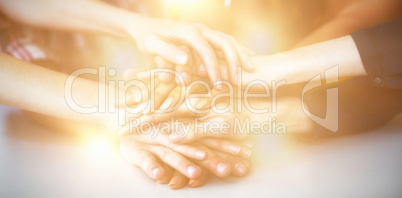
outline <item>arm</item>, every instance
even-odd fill
[[[74,111],[67,103],[65,99],[65,84],[68,77],[67,75],[16,59],[10,56],[0,53],[0,103],[6,105],[26,110],[53,116],[74,120],[84,121],[103,124],[111,118],[112,114],[104,113],[100,113],[86,114]],[[98,106],[98,89],[99,83],[81,78],[76,78],[73,83],[72,92],[73,97],[80,106],[87,107]],[[109,91],[115,91],[113,87],[109,87]]]
[[[367,75],[363,65],[357,48],[351,36],[347,36],[331,40],[308,46],[277,54],[268,56],[254,57],[253,59],[256,70],[252,73],[242,73],[242,85],[244,86],[256,79],[264,81],[269,85],[275,80],[277,82],[285,80],[287,84],[292,84],[310,81],[314,76],[321,74],[326,70],[334,66],[339,66],[339,76],[326,76],[326,79],[356,76]]]
[[[135,27],[141,27],[144,18],[140,15],[126,11],[99,1],[89,0],[74,0],[68,1],[46,0],[37,0],[33,1],[29,0],[17,0],[13,1],[5,0],[0,0],[0,7],[1,11],[11,18],[22,23],[44,28],[86,32],[100,32],[130,38],[130,34],[125,29],[127,21]]]
[[[395,20],[355,32],[351,34],[357,46],[363,63],[371,81],[376,86],[391,88],[402,88],[402,69],[401,65],[402,61],[400,54],[402,53],[402,18],[400,18]]]
[[[201,61],[195,66],[198,68],[206,68],[207,73],[212,82],[215,82],[217,89],[221,89],[220,80],[222,79],[215,49],[219,49],[223,52],[228,63],[228,67],[231,72],[231,76],[230,80],[235,84],[236,68],[240,64],[247,72],[253,69],[247,55],[239,45],[230,36],[210,29],[203,25],[149,18],[97,1],[91,0],[72,0],[66,1],[58,0],[18,0],[14,1],[0,0],[0,10],[9,17],[20,22],[31,25],[40,27],[74,31],[101,32],[124,37],[135,40],[138,46],[141,50],[151,54],[160,56],[172,64],[158,67],[173,69],[177,66],[190,65],[191,58],[192,54],[186,52],[179,48],[180,45],[185,45],[191,48],[197,55]],[[191,69],[180,72],[186,76],[191,76]],[[189,77],[186,81],[190,81]],[[162,79],[167,81],[170,79]]]

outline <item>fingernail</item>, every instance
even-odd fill
[[[168,73],[162,72],[164,73],[160,73],[159,75],[159,79],[163,81],[164,81],[168,80],[169,76],[168,78]]]
[[[244,144],[249,147],[250,147],[250,148],[254,146],[253,143],[249,142],[245,142]]]
[[[207,108],[206,107],[209,101],[208,99],[204,99],[202,100],[196,104],[196,108],[200,110],[201,109]]]
[[[254,69],[256,68],[252,65],[251,61],[247,61],[249,62],[247,64],[249,68]]]
[[[174,176],[169,183],[169,186],[175,185],[177,182],[178,184],[179,178],[178,176]]]
[[[187,62],[187,56],[183,54],[177,54],[175,57],[176,63],[180,65],[185,65]]]
[[[244,164],[240,163],[238,163],[235,165],[235,169],[241,174],[244,174],[247,170],[247,168]]]
[[[218,80],[214,82],[215,87],[220,90],[222,90],[223,89],[222,82],[219,78]]]
[[[218,163],[217,169],[219,173],[223,173],[230,167],[225,163],[220,163],[219,165]]]
[[[154,168],[152,172],[154,177],[156,178],[158,174],[159,175],[161,171],[159,168],[155,168],[155,170]]]
[[[182,139],[181,135],[177,134],[178,133],[174,133],[170,135],[169,136],[170,140],[176,142],[180,142]]]
[[[186,82],[187,83],[189,82],[188,78],[189,80],[189,75],[186,73],[179,73],[181,74],[177,75],[175,79],[177,84],[180,86],[186,86]]]
[[[252,151],[250,149],[246,148],[242,149],[243,154],[247,156],[248,157],[250,157],[252,155]]]
[[[206,70],[206,68],[204,64],[201,64],[199,68],[200,73],[201,72],[205,72]]]
[[[187,174],[188,172],[189,176],[193,176],[193,175],[197,169],[197,168],[193,166],[189,166],[187,169]]]
[[[169,108],[173,101],[173,98],[169,97],[169,99],[168,97],[164,103],[163,103],[159,109],[161,110],[165,110]]]
[[[198,158],[203,159],[205,158],[206,154],[205,152],[201,151],[196,151],[195,153]]]
[[[181,76],[184,80],[185,82],[189,77],[190,76],[186,73],[182,73],[180,74]]]
[[[229,148],[234,154],[238,154],[240,151],[241,149],[242,148],[236,145],[229,145]]]

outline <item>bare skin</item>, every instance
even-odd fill
[[[247,71],[252,71],[253,67],[242,47],[231,37],[225,34],[210,29],[204,25],[165,20],[147,17],[109,5],[100,1],[86,0],[61,1],[47,0],[38,0],[34,1],[26,0],[20,0],[14,1],[0,0],[0,10],[10,18],[19,22],[33,26],[51,29],[56,29],[79,32],[88,32],[109,34],[135,40],[139,48],[145,52],[162,58],[172,64],[167,67],[185,66],[192,55],[182,50],[177,46],[185,45],[192,49],[201,60],[197,66],[205,68],[211,81],[214,82],[217,89],[221,88],[217,82],[222,79],[220,70],[217,59],[217,52],[222,51],[227,61],[228,68],[231,73],[230,79],[233,83],[236,75],[235,70],[239,64]],[[190,77],[192,73],[178,70]],[[171,80],[166,78],[162,78],[163,82]],[[165,65],[158,65],[161,67],[167,66]]]
[[[22,109],[63,118],[85,121],[104,124],[111,120],[115,119],[116,115],[112,113],[103,113],[83,114],[73,111],[68,105],[65,100],[65,84],[68,77],[69,76],[21,61],[6,55],[0,53],[2,65],[0,74],[1,84],[0,99],[2,104],[16,107]],[[258,66],[255,73],[246,73],[242,76],[241,81],[243,87],[254,80],[260,80],[270,85],[270,80],[286,80],[288,84],[308,81],[318,73],[325,71],[327,65],[339,65],[339,77],[365,75],[365,72],[353,41],[349,36],[286,52],[270,56],[253,58],[254,63]],[[90,90],[98,90],[99,83],[78,78],[74,82],[73,95],[78,99],[78,103],[85,107],[98,106],[98,99],[96,95],[87,91]],[[202,143],[213,147],[217,151],[227,151],[228,154],[233,154],[228,143],[213,144],[214,140]],[[216,114],[218,115],[207,117],[207,121],[227,121],[235,116],[231,114]],[[211,133],[201,133],[207,136],[187,135],[185,141],[175,143],[186,143],[196,141],[210,136]],[[183,157],[182,153],[175,155],[176,158],[169,158],[168,164],[172,165],[174,170],[182,169],[181,174],[185,175],[182,167],[174,165],[173,161]],[[170,144],[161,145],[156,151],[160,154],[158,149],[168,148],[180,153],[180,151],[170,147],[165,147]],[[219,137],[221,141],[225,141],[230,140],[229,136],[211,136],[214,137]],[[259,115],[245,114],[260,121]],[[178,117],[184,113],[179,111],[179,114],[167,114],[165,115]],[[172,88],[165,93],[161,92],[165,96],[159,98],[167,98]],[[294,120],[299,120],[303,114],[297,114],[298,118],[288,118]],[[193,180],[197,178],[186,175],[189,179]],[[270,74],[270,79],[267,79],[264,74]],[[175,138],[172,135],[169,139],[175,142]],[[190,157],[195,155],[193,154],[185,153]],[[322,57],[317,56],[318,51]],[[239,149],[245,151],[246,147]],[[163,105],[161,100],[158,105]],[[114,90],[113,86],[108,89]],[[262,90],[256,88],[257,92]],[[219,170],[216,165],[215,170]],[[212,169],[206,169],[211,172]]]

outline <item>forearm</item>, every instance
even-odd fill
[[[54,71],[29,63],[22,61],[0,53],[0,103],[6,105],[43,114],[74,120],[97,123],[104,123],[113,114],[94,112],[96,113],[87,114],[73,110],[66,100],[66,91],[65,86],[68,75]],[[98,107],[98,91],[99,83],[77,77],[72,84],[71,95],[78,106],[85,107]],[[113,87],[108,87],[110,92],[115,91]]]
[[[126,29],[127,23],[132,27],[140,27],[143,22],[144,17],[139,15],[107,4],[99,1],[89,0],[70,0],[66,1],[54,0],[15,0],[11,1],[7,0],[0,0],[0,7],[1,11],[13,19],[29,25],[47,28],[71,31],[92,32],[100,32],[125,37],[130,37],[130,35]]]
[[[309,81],[316,76],[320,74],[322,75],[328,69],[335,66],[339,66],[339,73],[335,75],[326,76],[326,79],[367,75],[361,60],[356,46],[351,36],[347,36],[331,40],[308,46],[285,52],[268,56],[254,57],[252,62],[255,64],[256,68],[255,72],[251,73],[242,72],[242,84],[246,85],[254,80],[262,80],[270,86],[272,81],[286,81],[286,84],[291,84],[305,82]]]

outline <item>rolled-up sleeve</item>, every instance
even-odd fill
[[[365,69],[374,85],[391,88],[402,88],[402,17],[393,21],[375,26],[367,29],[360,30],[351,34],[357,47]]]

